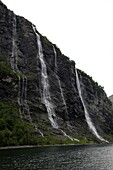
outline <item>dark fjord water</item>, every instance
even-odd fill
[[[70,146],[50,147],[36,148],[16,149],[12,149],[0,150],[0,170],[113,170],[113,145],[98,145],[94,146]]]

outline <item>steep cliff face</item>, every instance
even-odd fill
[[[34,25],[22,17],[15,15],[12,11],[8,10],[6,6],[0,2],[0,109],[0,145],[36,144],[70,143],[83,143],[105,141],[104,138],[107,140],[112,141],[113,127],[113,112],[111,107],[111,103],[108,99],[103,89],[88,76],[83,72],[75,69],[75,63],[61,53],[57,46],[53,44],[45,37],[38,33]],[[81,91],[78,91],[76,70],[77,71]],[[87,120],[87,113],[90,118],[90,120]],[[91,128],[92,125],[97,134]],[[87,110],[86,115],[84,110]],[[80,94],[81,92],[82,100]]]

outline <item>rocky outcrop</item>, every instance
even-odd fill
[[[79,139],[80,143],[95,142],[99,141],[89,128],[85,116],[84,109],[77,87],[77,81],[75,71],[75,63],[69,59],[69,58],[62,54],[58,47],[50,42],[47,38],[43,36],[37,31],[37,33],[40,37],[44,61],[46,66],[49,86],[49,91],[52,105],[55,113],[55,117],[53,116],[58,125],[57,129],[53,128],[50,120],[48,117],[47,108],[43,100],[42,70],[41,62],[39,56],[39,48],[35,31],[34,30],[34,25],[23,17],[17,16],[11,11],[0,1],[0,73],[0,103],[1,107],[0,116],[0,137],[3,138],[3,134],[8,142],[2,141],[1,144],[9,145],[28,144],[40,144],[63,143],[71,143],[69,138],[61,131],[72,137]],[[112,141],[113,127],[113,112],[110,101],[108,99],[102,87],[92,80],[92,78],[82,71],[78,69],[78,74],[80,82],[82,94],[87,110],[94,125],[100,135],[107,140]],[[76,143],[78,141],[74,140],[72,142]],[[23,131],[25,135],[23,138]],[[19,133],[17,129],[20,129]]]

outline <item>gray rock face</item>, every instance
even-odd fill
[[[113,102],[113,95],[112,95],[110,96],[109,97],[110,101]]]
[[[26,107],[24,101],[26,96],[27,103],[33,124],[34,124],[43,132],[44,136],[48,136],[51,132],[55,136],[62,135],[59,129],[53,129],[50,122],[48,118],[47,110],[42,100],[42,94],[43,88],[41,80],[41,65],[38,55],[37,57],[38,50],[36,34],[35,34],[31,23],[22,17],[16,16],[12,11],[8,10],[6,6],[0,2],[0,65],[1,69],[0,90],[0,100],[7,99],[14,99],[16,103],[19,110],[18,100],[18,94],[23,102],[21,106],[24,111],[22,116],[24,121],[30,122],[26,115],[25,108]],[[39,34],[40,36],[43,49],[44,59],[47,68],[47,72],[49,83],[49,89],[52,101],[53,106],[57,117],[57,121],[59,128],[63,130],[67,133],[73,136],[84,139],[91,137],[95,137],[90,130],[86,122],[83,106],[78,92],[76,79],[75,68],[75,63],[61,53],[57,46],[52,44],[47,38]],[[89,114],[94,125],[100,135],[112,141],[112,137],[108,136],[113,134],[113,111],[111,105],[111,103],[108,99],[103,89],[97,83],[92,80],[92,78],[80,70],[78,70],[78,74],[80,81],[82,91],[82,95]],[[13,48],[13,37],[15,43],[16,49],[15,58],[18,70],[16,73],[12,70],[11,65],[11,59]],[[16,35],[14,38],[14,17],[16,18],[15,27]],[[26,76],[27,80],[27,85],[23,80],[22,76]],[[19,118],[19,111],[15,114],[17,114]],[[20,85],[19,82],[18,77],[20,77]],[[4,66],[8,68],[9,69],[4,68]],[[6,69],[4,73],[3,69]],[[20,88],[20,94],[18,93]],[[10,89],[8,92],[8,87]]]

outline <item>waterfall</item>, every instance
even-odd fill
[[[62,97],[63,104],[65,107],[66,114],[67,112],[68,114],[66,102],[64,96],[63,91],[61,85],[61,83],[59,77],[57,73],[57,67],[58,69],[57,62],[57,55],[56,50],[53,44],[53,49],[55,57],[55,68],[56,76],[59,86],[61,94],[61,99]]]
[[[44,137],[44,134],[39,130],[38,130],[42,137]]]
[[[12,27],[13,32],[12,39],[12,52],[10,60],[11,67],[13,71],[13,72],[20,73],[17,65],[17,52],[16,37],[16,21],[17,23],[16,19],[16,15],[14,13],[13,16],[13,27],[12,25],[13,29]],[[19,74],[18,75],[18,93],[17,100],[19,107],[20,118],[23,119],[21,108],[21,78]]]
[[[44,136],[44,134],[38,129],[36,124],[34,124],[35,130],[37,133],[38,131],[43,138]]]
[[[56,50],[53,44],[53,49],[55,57],[55,70],[56,76],[59,86],[61,94],[61,99],[62,97],[63,104],[65,107],[66,114],[67,112],[68,114],[67,107],[64,96],[63,91],[61,85],[61,83],[59,77],[57,73],[58,66],[57,65],[57,55]],[[65,133],[67,132],[64,132],[64,131],[60,129],[60,130],[63,134],[64,136],[68,138],[72,141],[74,141],[74,140],[79,142],[79,140],[70,136]]]
[[[56,117],[53,105],[52,103],[50,94],[49,89],[49,83],[48,79],[47,70],[43,55],[42,45],[41,43],[39,34],[36,32],[36,28],[33,26],[34,33],[36,34],[37,39],[38,51],[39,51],[37,55],[37,59],[39,57],[41,65],[41,69],[42,67],[41,71],[43,91],[43,101],[47,109],[48,115],[48,117],[50,121],[53,128],[57,129],[59,128],[57,122],[55,120]],[[71,140],[73,140],[71,141],[75,140],[79,142],[79,140],[71,137],[66,134],[63,130],[59,129],[63,134],[65,136]],[[61,88],[61,84],[60,83],[60,88]],[[59,90],[63,91],[61,89]],[[62,93],[63,95],[63,92]]]
[[[56,119],[56,117],[53,105],[51,99],[49,88],[49,82],[47,72],[46,64],[44,60],[42,46],[40,39],[40,35],[36,32],[36,29],[33,25],[33,29],[35,34],[37,38],[37,42],[38,50],[37,59],[39,58],[41,65],[41,80],[43,88],[43,95],[42,99],[44,104],[45,104],[48,114],[48,117],[50,121],[53,128],[58,129],[58,125],[55,119]]]
[[[27,83],[28,85],[27,80],[27,76],[23,75],[22,78],[23,82],[22,80],[23,84],[22,82],[22,91],[21,100],[21,104],[23,107],[23,113],[25,116],[25,110],[27,114],[27,118],[30,123],[30,125],[31,123],[34,128],[35,128],[36,132],[39,131],[39,133],[40,133],[42,137],[44,137],[43,133],[39,130],[38,129],[36,124],[34,123],[33,122],[31,117],[30,110],[27,99],[27,85],[28,87]]]
[[[17,37],[16,36],[17,32],[16,27],[16,16],[17,15],[13,14],[13,29],[12,44],[12,52],[10,61],[12,70],[17,73],[18,73],[18,93],[17,100],[19,107],[20,118],[23,120],[24,111],[26,110],[28,115],[28,119],[31,124],[32,124],[32,121],[29,108],[27,101],[27,77],[21,73],[22,75],[21,77],[20,75],[20,71],[17,64],[18,63],[17,59],[18,60],[17,48],[16,39]]]
[[[16,71],[15,68],[14,61],[15,61],[14,57],[15,59],[15,51],[16,53],[15,46],[16,32],[16,16],[17,15],[13,14],[13,27],[12,25],[13,29],[12,27],[13,32],[12,41],[12,52],[10,60],[11,68],[14,70],[12,71]]]
[[[22,96],[23,97],[23,101],[22,104],[24,108],[23,108],[23,110],[26,110],[28,116],[28,119],[31,124],[34,124],[32,123],[32,118],[31,118],[30,109],[27,101],[27,77],[25,75],[23,75],[23,86],[24,88],[23,87],[22,94],[24,94]],[[23,96],[24,95],[24,96]]]
[[[23,121],[23,117],[21,109],[21,79],[19,75],[18,78],[18,91],[17,102],[19,106],[19,109],[20,117]]]
[[[13,29],[12,43],[12,52],[10,60],[11,65],[11,69],[12,68],[14,72],[19,72],[19,70],[17,64],[17,51],[16,38],[16,21],[17,23],[16,19],[16,15],[14,13],[13,16],[13,27],[12,31]]]
[[[109,142],[108,141],[101,137],[98,133],[93,123],[92,122],[86,107],[84,102],[81,89],[80,84],[79,78],[78,75],[77,69],[75,68],[76,77],[78,92],[79,92],[79,96],[80,98],[84,109],[86,121],[90,129],[95,136],[100,140],[105,142]]]
[[[16,27],[16,16],[17,15],[13,14],[13,27],[12,31],[13,29],[12,44],[12,52],[10,60],[11,67],[14,72],[18,73],[18,93],[17,100],[19,107],[20,118],[23,120],[23,114],[25,117],[25,110],[27,114],[27,118],[31,125],[32,124],[34,126],[36,131],[39,131],[39,133],[40,133],[42,137],[44,137],[43,133],[39,130],[37,128],[36,124],[34,123],[33,122],[31,117],[30,110],[27,100],[27,76],[26,76],[23,74],[22,74],[18,68],[17,61],[18,63],[17,59],[18,60],[17,48],[16,39],[16,33],[17,35],[16,30],[17,32]],[[21,77],[20,74],[20,72],[21,73]]]
[[[62,130],[61,131],[63,134],[65,136],[71,140],[71,141],[75,141],[79,142],[79,140],[68,135]]]

